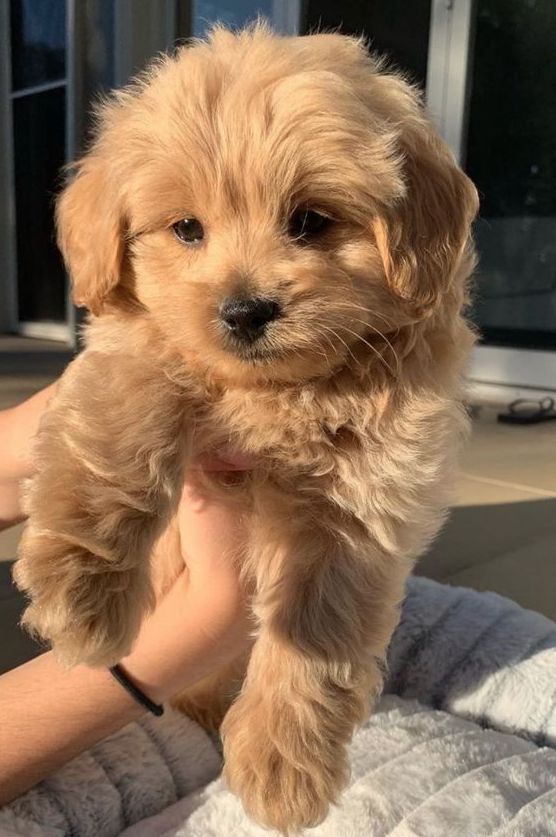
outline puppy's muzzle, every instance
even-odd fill
[[[235,338],[243,343],[250,344],[262,337],[267,329],[267,325],[281,316],[281,307],[276,301],[258,297],[234,297],[227,300],[221,305],[219,313],[224,326]]]

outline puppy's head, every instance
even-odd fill
[[[300,38],[279,38],[260,25],[237,34],[216,28],[209,39],[155,65],[135,85],[117,94],[100,109],[98,136],[91,150],[76,166],[76,177],[61,195],[58,206],[59,241],[73,279],[75,300],[96,315],[122,305],[154,321],[174,349],[235,381],[297,380],[322,374],[376,349],[376,341],[429,316],[457,293],[462,258],[477,205],[476,192],[425,118],[417,94],[398,75],[382,71],[360,42],[338,35],[317,35]]]

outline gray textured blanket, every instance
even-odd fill
[[[375,714],[355,737],[351,749],[352,780],[341,802],[322,826],[309,832],[314,837],[357,837],[361,835],[463,835],[473,837],[484,835],[556,835],[556,624],[499,596],[443,586],[417,577],[410,581],[402,619],[391,646],[389,686]],[[35,837],[109,837],[123,833],[128,837],[255,837],[270,835],[249,821],[236,800],[217,778],[221,762],[212,741],[190,721],[170,712],[162,718],[133,725],[84,754],[54,776],[0,812],[0,835]]]

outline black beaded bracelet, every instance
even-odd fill
[[[128,677],[120,665],[117,664],[109,668],[110,673],[135,701],[154,715],[159,717],[164,713],[164,706],[155,703],[138,688]]]

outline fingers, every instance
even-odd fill
[[[210,497],[200,491],[194,482],[185,482],[179,510],[179,524],[182,543],[187,554],[186,562],[193,574],[197,570],[208,573],[214,570],[236,572],[233,568],[236,558],[245,550],[246,536],[246,521],[236,504],[227,503],[220,497]]]
[[[31,476],[34,470],[34,464],[32,458],[32,443],[38,429],[40,421],[50,399],[56,391],[57,383],[53,383],[17,406],[0,413],[0,475],[0,479],[21,479]]]

